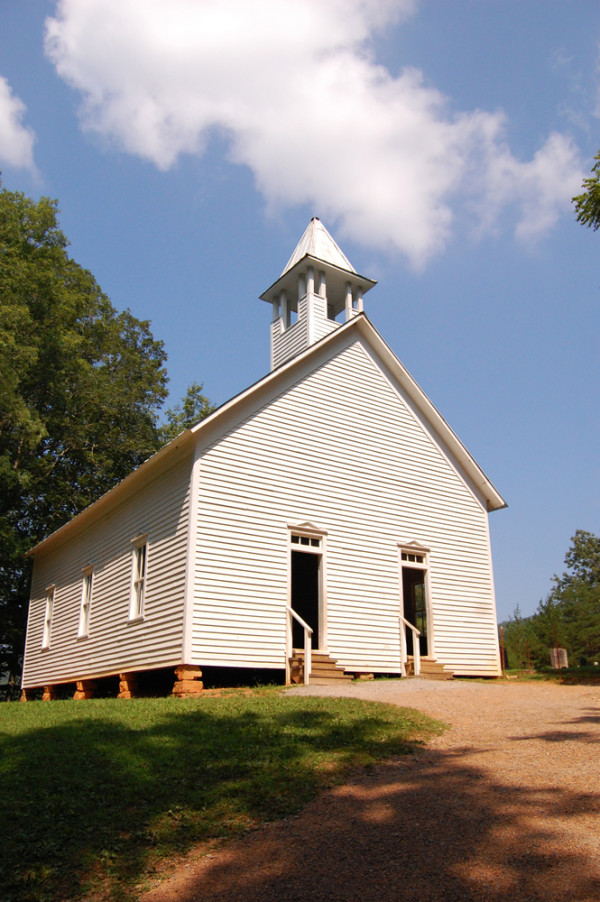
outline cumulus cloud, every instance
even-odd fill
[[[6,79],[0,76],[0,164],[35,171],[33,152],[34,135],[32,131],[23,125],[22,120],[26,110],[25,105],[12,91]]]
[[[529,162],[517,161],[505,143],[503,114],[476,110],[454,115],[442,93],[427,83],[419,70],[407,68],[395,76],[375,61],[371,41],[377,30],[396,25],[417,9],[414,0],[183,0],[59,0],[55,17],[46,21],[46,51],[61,77],[82,95],[81,117],[84,128],[167,171],[182,154],[201,154],[215,131],[227,137],[231,161],[250,167],[268,206],[310,203],[315,212],[338,225],[341,232],[362,243],[404,252],[417,267],[446,246],[456,212],[467,197],[479,214],[482,228],[493,228],[502,212],[511,205],[517,239],[531,239],[551,226],[582,182],[575,146],[561,134],[552,135]]]

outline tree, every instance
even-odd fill
[[[512,617],[503,624],[505,647],[508,658],[508,667],[522,669],[529,666],[537,650],[537,644],[536,637],[531,624],[531,618],[522,617],[518,604]]]
[[[186,429],[196,424],[210,414],[215,409],[207,397],[202,394],[203,388],[202,384],[192,382],[188,388],[185,397],[173,408],[168,409],[165,414],[167,422],[159,428],[159,436],[161,443],[169,442]]]
[[[600,659],[600,537],[583,530],[576,530],[565,558],[566,571],[560,576],[554,575],[553,580],[554,586],[546,598],[540,602],[534,615],[528,618],[521,618],[518,606],[512,618],[504,624],[505,640],[511,666],[523,666],[525,648],[529,648],[531,659],[536,666],[548,666],[550,648],[557,644],[567,649],[572,665],[585,665]]]
[[[148,322],[136,320],[128,310],[118,314],[91,274],[68,257],[66,238],[57,225],[57,202],[44,197],[36,203],[20,193],[8,192],[0,187],[0,472],[0,671],[17,672],[23,645],[30,567],[24,553],[119,481],[160,446],[157,413],[166,395],[166,356],[162,343],[153,339]]]
[[[595,162],[592,168],[592,176],[584,180],[582,186],[584,190],[580,195],[574,197],[573,200],[577,216],[577,221],[595,230],[600,226],[600,150],[594,158]]]
[[[560,577],[555,575],[553,589],[549,596],[557,609],[565,638],[565,643],[576,663],[588,664],[590,660],[600,658],[600,537],[583,530],[577,530],[571,541],[571,545],[565,557],[566,570]]]

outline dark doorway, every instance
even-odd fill
[[[419,644],[421,655],[426,656],[428,652],[427,633],[427,618],[425,588],[425,570],[413,568],[402,567],[402,576],[404,611],[404,617],[420,631]],[[413,631],[406,627],[407,651],[409,655],[414,654],[413,643]]]
[[[291,608],[313,629],[312,642],[312,647],[317,650],[320,646],[319,623],[319,568],[321,555],[311,553],[292,551],[291,570]],[[292,629],[292,640],[294,648],[304,648],[304,629],[294,618]]]

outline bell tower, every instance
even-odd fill
[[[327,334],[363,311],[363,295],[377,283],[358,274],[318,218],[313,217],[278,280],[261,295],[261,299],[273,305],[273,319],[271,325],[271,371],[304,351]]]

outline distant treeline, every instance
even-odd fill
[[[504,638],[509,667],[518,669],[530,666],[539,669],[550,665],[550,648],[561,647],[567,650],[570,667],[593,667],[596,663],[600,672],[600,537],[579,529],[572,538],[570,547],[565,557],[566,570],[562,575],[553,577],[553,587],[547,598],[539,603],[537,610],[531,617],[522,617],[517,606],[512,618],[503,624]]]

